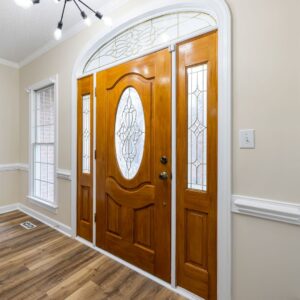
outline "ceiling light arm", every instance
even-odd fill
[[[65,11],[66,5],[68,0],[65,0],[64,3],[63,10],[62,11],[61,18],[59,23],[62,23]]]
[[[76,0],[73,0],[73,1],[77,7],[80,12],[82,12],[82,10]]]
[[[100,12],[96,11],[93,9],[88,5],[81,0],[78,0],[78,2],[79,2],[87,8],[94,13],[97,18],[102,19],[103,16]]]
[[[77,1],[79,2],[86,7],[91,11],[94,13],[96,13],[96,11],[92,9],[92,8],[82,1],[80,0]],[[74,1],[75,3],[75,0]]]
[[[54,36],[56,40],[60,39],[62,35],[63,21],[64,16],[67,2],[69,2],[73,1],[77,7],[86,25],[89,26],[91,25],[91,21],[90,19],[82,8],[82,6],[83,6],[93,13],[94,13],[97,18],[101,20],[103,16],[100,12],[93,9],[87,4],[82,0],[56,0],[54,1],[58,3],[60,2],[64,2],[62,11],[60,19],[54,32]],[[38,4],[42,1],[38,0],[15,0],[17,5],[27,8],[35,4]],[[18,1],[25,1],[25,3],[22,2],[18,3]]]
[[[87,23],[88,21],[89,23],[88,18],[86,14],[81,8],[77,2],[78,1],[74,0],[73,1],[77,7],[80,12],[81,15],[83,19],[87,21]],[[88,22],[87,24],[89,24]]]

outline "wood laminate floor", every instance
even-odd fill
[[[22,299],[26,300],[45,299],[76,299],[81,300],[106,299],[185,299],[180,296],[90,248],[64,235],[34,219],[18,211],[0,215],[0,300],[12,299],[17,300]],[[38,227],[30,230],[23,229],[19,224],[25,221],[30,221]]]

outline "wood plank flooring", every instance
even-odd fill
[[[34,219],[18,211],[0,215],[0,300],[12,299],[16,300],[61,299],[76,299],[80,300],[107,299],[175,299],[185,299],[178,295],[137,273],[86,246],[64,235]],[[25,221],[30,221],[38,227],[30,230],[23,229],[19,224]]]

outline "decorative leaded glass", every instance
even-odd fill
[[[90,143],[91,131],[90,104],[91,106],[90,99],[90,95],[86,95],[82,97],[82,172],[86,174],[90,174],[90,158],[91,160],[90,153]]]
[[[207,189],[207,64],[204,64],[192,67],[187,69],[188,81],[188,188],[206,191]]]
[[[128,180],[132,179],[137,173],[141,164],[143,156],[145,139],[145,123],[143,107],[139,94],[133,87],[128,87],[123,92],[119,101],[116,117],[115,128],[115,143],[117,160],[122,174]]]
[[[196,34],[203,30],[216,27],[216,21],[208,14],[197,12],[180,12],[168,14],[154,18],[134,26],[121,33],[98,49],[92,56],[84,67],[83,73],[89,73],[105,66],[113,64],[119,61],[128,59],[167,45],[182,39]]]

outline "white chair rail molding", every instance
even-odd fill
[[[236,213],[243,214],[266,219],[288,223],[298,225],[300,225],[300,204],[284,202],[273,200],[267,199],[255,198],[246,196],[236,195],[232,195],[232,212]]]

